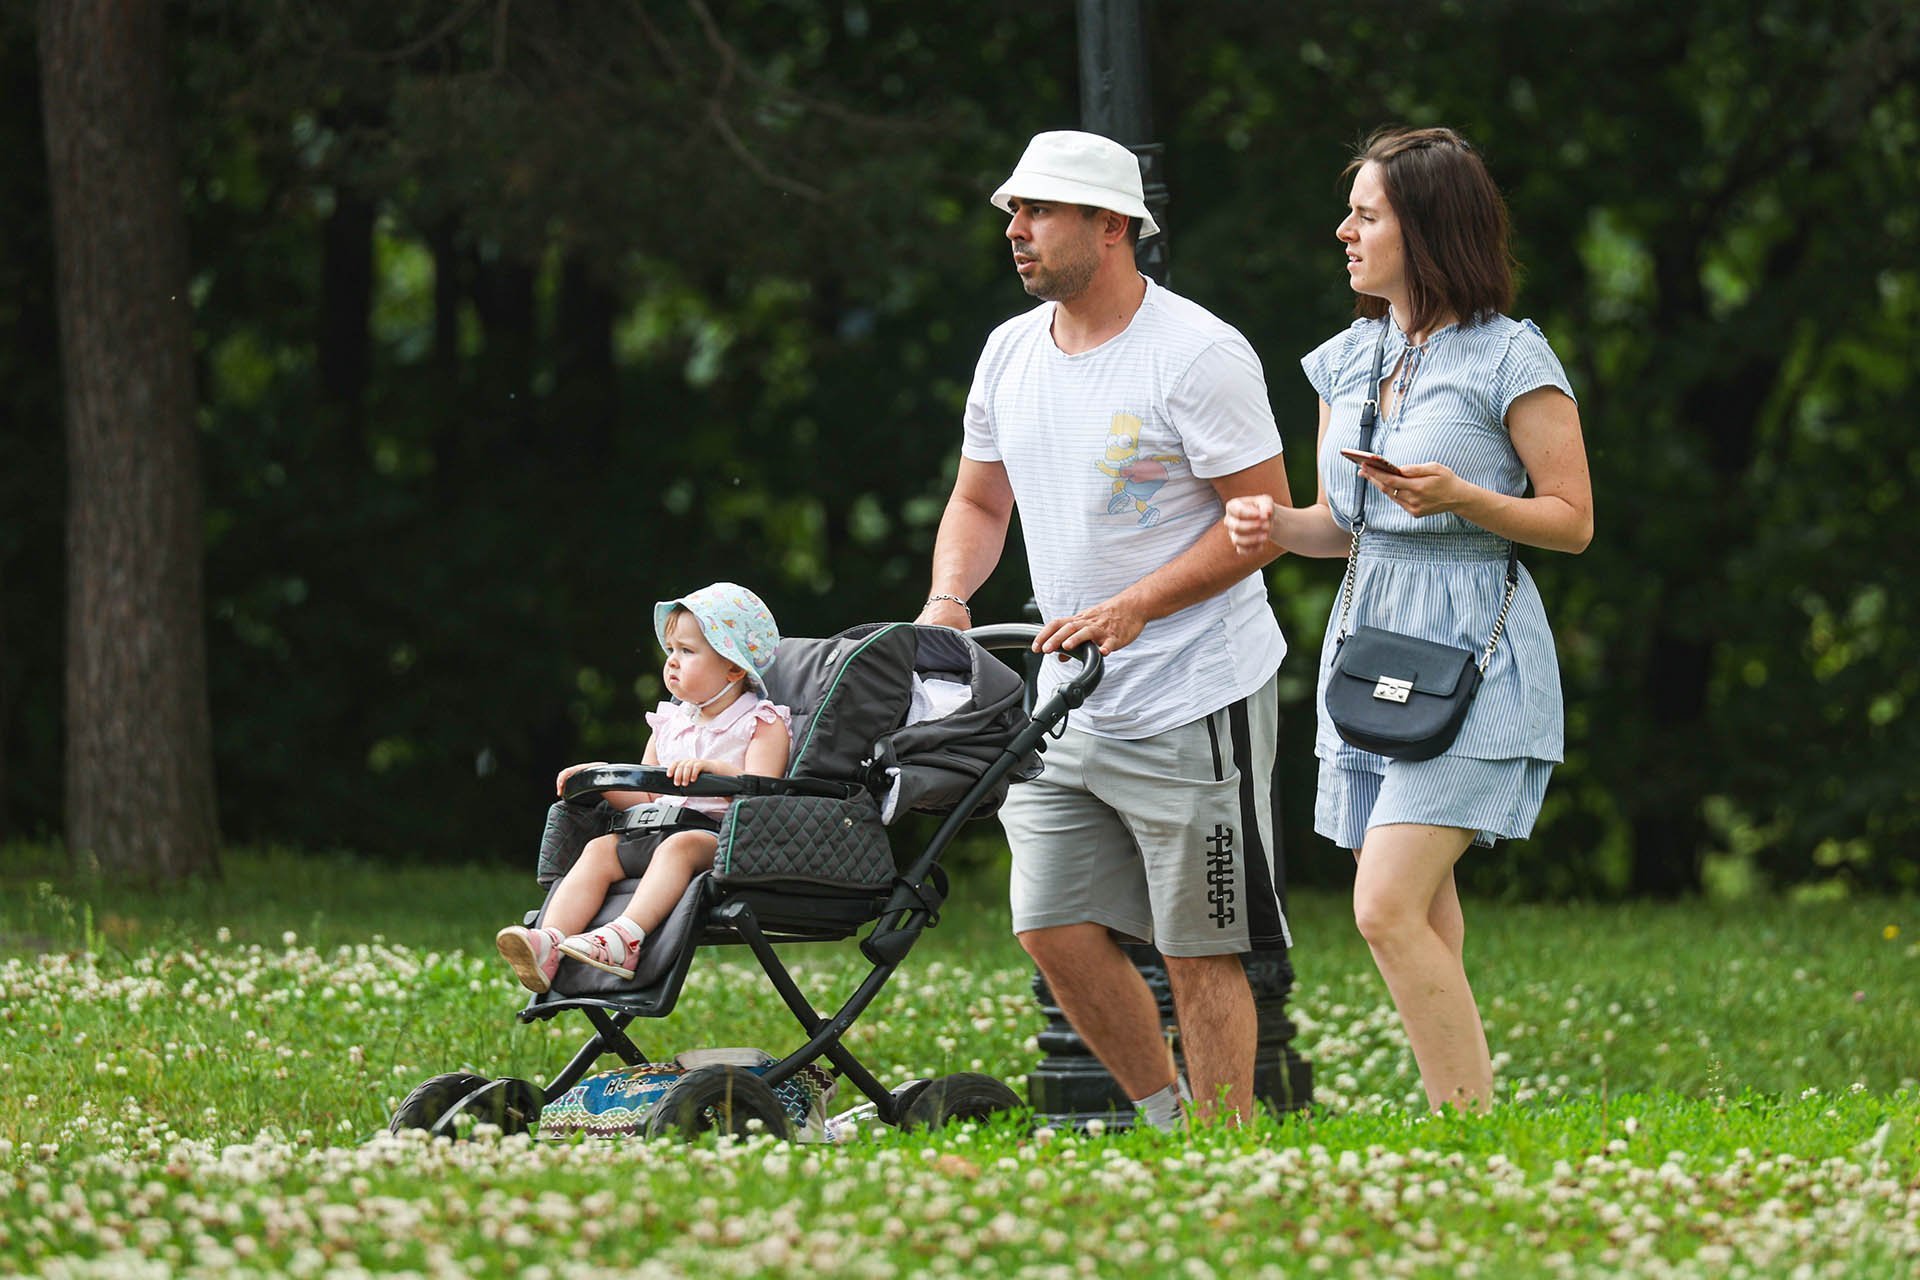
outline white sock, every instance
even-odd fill
[[[616,939],[625,944],[625,951],[614,961],[624,965],[626,961],[636,954],[645,938],[645,931],[628,917],[620,916],[609,922],[604,931],[610,941]]]
[[[1162,1130],[1172,1130],[1178,1126],[1181,1113],[1179,1095],[1176,1085],[1171,1084],[1142,1099],[1134,1099],[1138,1119],[1151,1127]]]

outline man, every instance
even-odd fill
[[[1133,259],[1136,237],[1156,235],[1133,154],[1092,133],[1040,133],[992,202],[1012,216],[1006,232],[1018,276],[1041,305],[999,326],[986,343],[966,405],[962,463],[938,533],[923,624],[970,626],[966,601],[996,566],[1017,504],[1043,627],[1033,647],[1044,654],[1094,643],[1107,658],[1101,686],[1048,751],[1041,779],[1016,787],[1000,813],[1013,851],[1012,924],[1070,1022],[1150,1123],[1169,1128],[1179,1116],[1175,1074],[1152,995],[1115,937],[1152,941],[1165,956],[1197,1115],[1250,1114],[1257,1017],[1239,953],[1290,943],[1273,881],[1270,787],[1277,716],[1275,673],[1286,649],[1257,570],[1278,553],[1236,555],[1220,519],[1228,498],[1260,494],[1290,504],[1280,445],[1257,357],[1238,331],[1139,274]],[[1042,696],[1065,676],[1051,661],[1043,665]]]

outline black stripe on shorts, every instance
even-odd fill
[[[1255,777],[1248,700],[1243,698],[1230,705],[1228,711],[1233,760],[1240,777],[1239,795],[1242,830],[1248,834],[1244,843],[1248,910],[1248,946],[1257,949],[1273,949],[1285,946],[1280,904],[1266,854],[1266,842],[1272,834],[1261,829],[1258,819],[1255,785],[1266,785],[1271,792],[1273,779]],[[1278,723],[1276,709],[1275,733],[1277,753]],[[1209,728],[1212,733],[1212,720],[1209,716]]]

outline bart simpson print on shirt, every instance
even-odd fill
[[[1185,461],[1179,454],[1140,455],[1138,443],[1143,422],[1137,415],[1117,412],[1112,418],[1104,458],[1095,464],[1098,470],[1115,479],[1107,507],[1108,514],[1117,514],[1131,507],[1137,512],[1139,527],[1150,527],[1159,520],[1161,512],[1150,500],[1168,481],[1167,464]]]

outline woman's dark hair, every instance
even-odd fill
[[[1448,314],[1465,325],[1484,320],[1512,306],[1516,266],[1509,247],[1509,221],[1505,202],[1480,157],[1465,140],[1451,129],[1386,127],[1369,137],[1342,173],[1349,180],[1369,161],[1379,166],[1387,196],[1402,233],[1412,313],[1404,322],[1410,332],[1423,332]],[[1363,294],[1356,301],[1356,314],[1371,320],[1387,314],[1387,299]]]

